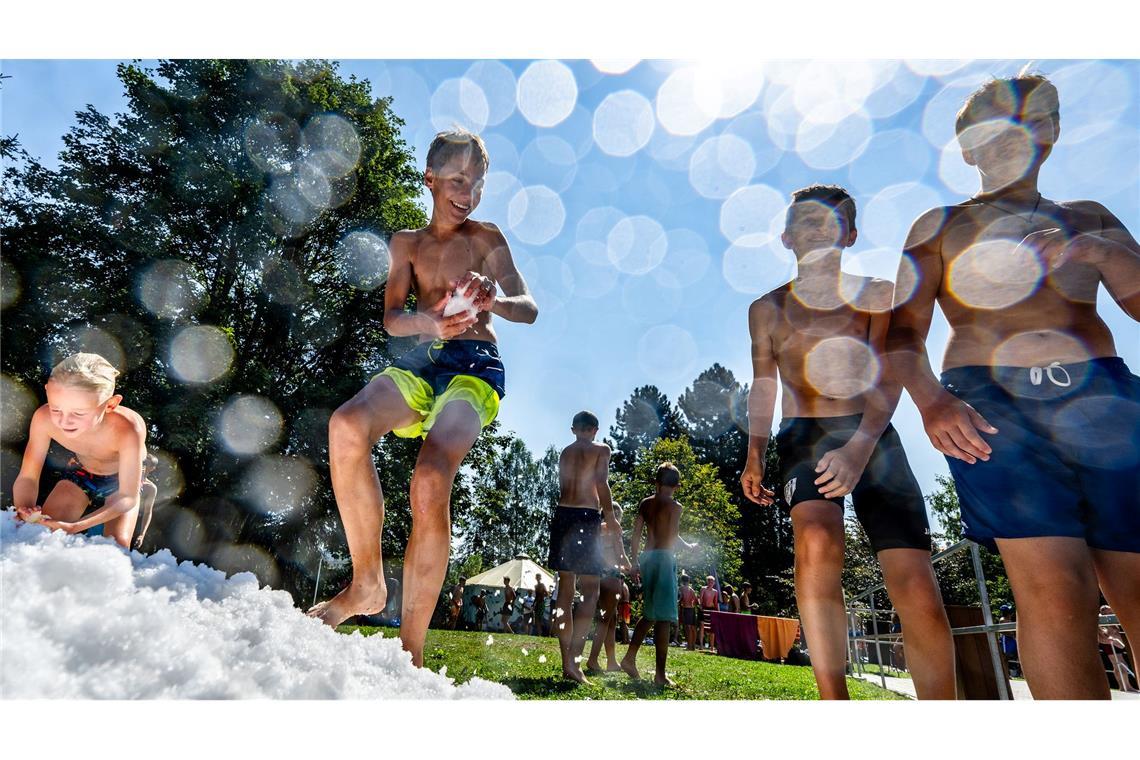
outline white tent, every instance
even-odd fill
[[[537,576],[541,575],[548,594],[552,592],[555,575],[521,553],[505,563],[467,579],[464,594],[464,617],[474,622],[474,606],[472,599],[482,591],[486,591],[487,614],[485,620],[486,628],[500,630],[500,613],[504,603],[504,578],[510,578],[512,588],[518,592],[512,610],[510,624],[520,633],[523,617],[524,600],[535,588]],[[545,619],[549,620],[553,599],[547,598]]]

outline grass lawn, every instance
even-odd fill
[[[475,676],[504,684],[520,699],[558,699],[562,700],[637,699],[803,700],[818,699],[818,694],[810,667],[780,665],[735,659],[670,647],[666,671],[678,686],[663,690],[653,685],[654,651],[653,646],[643,646],[636,661],[645,681],[634,682],[622,672],[590,676],[593,686],[580,686],[562,679],[557,639],[527,636],[429,630],[425,652],[425,665],[436,672],[446,665],[446,675],[461,683]],[[847,678],[852,699],[906,699],[901,696],[860,680]],[[396,636],[395,629],[343,626],[337,629],[345,633],[357,629],[365,636],[381,632],[386,636]],[[617,644],[617,655],[622,657],[627,647]],[[493,644],[487,644],[489,634],[493,637]]]

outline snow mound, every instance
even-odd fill
[[[0,692],[2,698],[199,699],[466,698],[512,698],[508,688],[478,678],[458,687],[446,676],[414,667],[397,638],[338,634],[295,608],[287,592],[260,587],[252,572],[229,576],[205,565],[179,561],[166,549],[149,556],[123,550],[108,538],[64,534],[16,521],[12,511],[0,512]]]

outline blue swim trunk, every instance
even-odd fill
[[[1121,358],[1113,357],[1066,365],[1055,362],[1047,367],[1001,367],[967,366],[946,370],[940,379],[947,390],[976,409],[999,433],[982,435],[993,450],[989,461],[970,464],[947,456],[960,501],[965,536],[996,550],[995,538],[1071,537],[1084,539],[1090,548],[1140,553],[1140,379],[1131,373]]]
[[[425,417],[422,421],[393,431],[397,436],[406,438],[425,437],[446,404],[456,399],[468,402],[479,416],[481,425],[486,428],[497,416],[500,401],[505,395],[505,370],[496,344],[490,341],[465,339],[425,341],[410,350],[376,376],[387,376],[394,382],[408,406]]]

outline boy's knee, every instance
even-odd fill
[[[832,562],[838,561],[842,563],[844,551],[844,538],[842,532],[835,531],[833,526],[823,521],[810,520],[801,522],[796,528],[795,552],[797,561],[813,564]]]
[[[330,449],[347,449],[365,447],[371,447],[368,438],[368,423],[364,416],[352,403],[348,402],[336,409],[330,417],[328,430]]]

